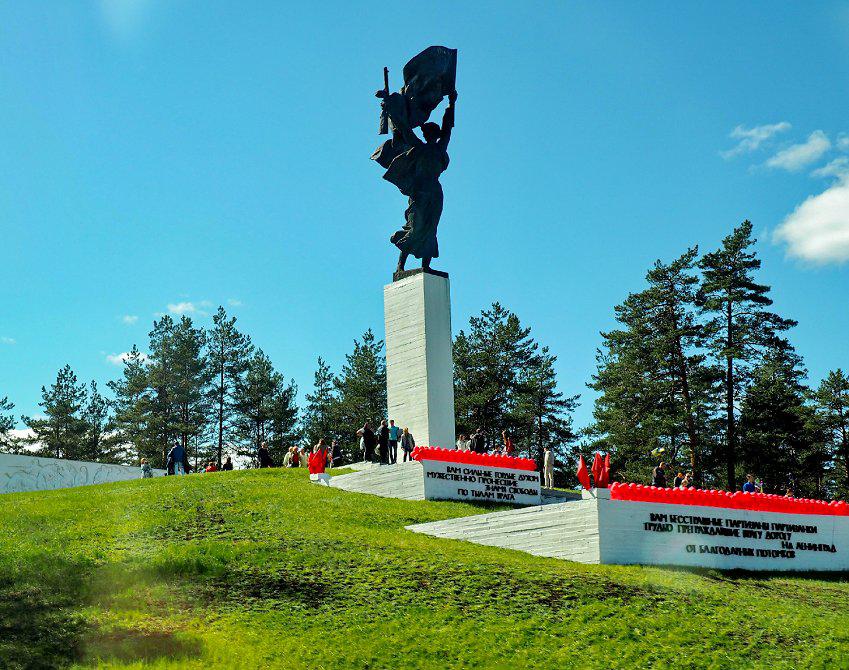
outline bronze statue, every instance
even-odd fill
[[[380,133],[385,134],[391,129],[392,137],[381,145],[371,157],[386,169],[384,178],[397,186],[409,199],[404,226],[392,235],[390,240],[400,251],[396,273],[404,271],[406,260],[410,254],[422,260],[422,267],[428,271],[432,259],[439,256],[437,230],[443,207],[443,193],[438,177],[449,165],[447,149],[454,123],[454,110],[457,94],[455,88],[457,51],[434,45],[425,50],[404,66],[404,86],[399,93],[389,93],[388,70],[384,67],[384,88],[376,92],[376,96],[382,99]],[[446,95],[449,101],[441,125],[428,121],[430,114]],[[421,128],[424,141],[413,132],[416,127]]]

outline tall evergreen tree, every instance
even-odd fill
[[[305,395],[306,403],[303,414],[303,437],[307,445],[315,445],[319,439],[324,438],[330,440],[343,438],[343,432],[338,429],[337,424],[339,411],[337,398],[334,384],[335,378],[329,366],[320,356],[317,362],[317,368],[314,375],[313,392]]]
[[[33,434],[28,440],[32,444],[40,445],[39,452],[47,456],[76,460],[82,456],[86,426],[81,417],[81,412],[86,400],[85,386],[78,383],[77,378],[70,366],[67,365],[58,371],[56,382],[48,388],[42,386],[42,400],[39,404],[46,418],[22,417],[25,424],[31,429]]]
[[[121,462],[120,453],[116,437],[108,434],[110,422],[108,402],[99,391],[95,381],[91,381],[84,406],[82,407],[81,414],[84,430],[80,454],[81,460],[97,462]]]
[[[725,464],[727,487],[732,491],[737,485],[738,444],[736,407],[746,385],[751,367],[757,363],[763,349],[773,343],[778,334],[795,325],[794,321],[782,318],[766,309],[773,302],[768,296],[770,287],[755,282],[754,275],[762,263],[750,249],[756,241],[752,237],[752,225],[747,219],[723,240],[721,248],[704,256],[699,263],[704,276],[698,295],[704,312],[708,319],[708,346],[723,366],[725,425]]]
[[[216,464],[221,465],[225,444],[232,444],[235,438],[235,392],[238,384],[246,372],[253,347],[249,337],[240,333],[236,326],[236,317],[228,317],[223,307],[219,307],[217,312],[213,317],[213,326],[209,331],[207,340],[208,358],[212,379],[211,392],[215,415],[216,447]]]
[[[274,370],[271,360],[259,348],[250,359],[246,375],[237,381],[235,406],[237,411],[236,429],[240,442],[239,454],[256,459],[257,451],[263,442],[268,442],[272,433],[271,424],[274,398],[282,383],[282,376]]]
[[[811,408],[805,404],[807,389],[804,382],[806,375],[801,359],[786,340],[777,340],[765,352],[762,360],[751,372],[751,382],[742,404],[739,425],[739,457],[746,469],[762,478],[770,492],[781,493],[784,487],[792,486],[798,494],[821,495],[823,474],[829,458]]]
[[[595,422],[590,432],[597,437],[596,445],[614,452],[616,467],[627,477],[637,481],[645,479],[657,459],[649,454],[656,449],[664,449],[664,460],[684,467],[685,458],[699,481],[703,481],[704,457],[710,450],[710,421],[717,401],[716,392],[717,371],[705,364],[705,357],[699,350],[703,335],[695,307],[695,288],[699,281],[693,270],[698,250],[693,248],[668,264],[657,261],[647,274],[647,288],[628,297],[615,311],[619,328],[603,334],[603,349],[597,354],[598,370],[590,386],[601,394],[596,400],[594,412]]]
[[[271,458],[281,464],[289,446],[295,446],[299,438],[298,423],[298,408],[296,403],[297,387],[293,379],[286,383],[282,375],[277,374],[277,384],[270,401],[269,412],[269,432],[268,446]]]
[[[174,336],[175,324],[170,316],[166,315],[153,323],[153,328],[149,334],[149,355],[146,367],[146,378],[150,391],[145,407],[145,441],[155,444],[158,452],[157,461],[162,464],[166,462],[168,452],[175,443],[178,433],[178,418],[174,412],[175,368]]]
[[[481,427],[491,445],[500,442],[500,433],[503,429],[515,435],[523,434],[527,426],[524,415],[514,413],[523,392],[523,372],[528,370],[536,354],[538,345],[530,335],[530,329],[523,326],[517,316],[496,302],[489,310],[483,310],[479,316],[470,318],[468,333],[461,330],[455,339],[453,348],[455,372],[455,413],[458,433],[469,433]]]
[[[145,457],[156,467],[164,468],[165,464],[160,443],[150,427],[152,393],[149,387],[149,377],[146,365],[147,357],[134,346],[124,360],[121,379],[109,381],[108,386],[114,396],[113,405],[113,414],[110,426],[116,440],[127,451],[132,453],[132,459],[136,462]]]
[[[831,451],[841,473],[839,480],[839,490],[844,496],[849,494],[849,377],[839,368],[828,373],[827,378],[822,381],[814,396],[815,403],[822,419],[824,429],[831,447]]]
[[[577,406],[578,396],[565,397],[558,389],[554,365],[556,358],[547,347],[542,347],[539,354],[534,356],[530,364],[520,375],[520,383],[522,390],[517,399],[516,407],[513,413],[515,419],[523,425],[522,435],[527,445],[528,454],[542,465],[545,446],[551,447],[554,453],[562,459],[567,457],[570,444],[576,437],[572,429],[571,414]]]
[[[386,387],[386,371],[383,342],[376,339],[370,328],[363,335],[361,340],[354,340],[354,350],[347,355],[340,375],[333,380],[335,392],[338,397],[338,427],[349,439],[349,444],[354,444],[356,430],[369,421],[373,427],[386,417],[387,408]],[[402,422],[404,417],[393,417]]]
[[[6,397],[0,398],[0,452],[14,452],[16,449],[16,445],[11,433],[15,425],[15,420],[12,414],[6,414],[6,412],[11,412],[14,408],[14,404]]]
[[[204,351],[206,343],[205,331],[201,328],[196,328],[189,317],[183,316],[173,329],[171,346],[173,358],[173,370],[169,399],[173,406],[170,415],[176,419],[173,426],[179,440],[186,452],[194,451],[197,458],[198,442],[203,436],[208,425],[209,409],[209,391],[210,371]],[[202,455],[205,461],[209,454],[207,449]]]

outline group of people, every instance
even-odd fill
[[[383,464],[395,464],[398,460],[398,451],[400,446],[402,454],[402,463],[412,459],[412,452],[416,445],[414,438],[406,426],[402,429],[396,426],[394,419],[383,419],[375,432],[367,421],[357,432],[360,442],[360,450],[363,455],[363,460]]]
[[[651,485],[660,488],[667,488],[666,464],[661,461],[658,466],[652,469]],[[746,493],[764,493],[764,482],[756,479],[752,473],[746,475],[746,481],[742,486],[742,491]],[[677,488],[686,489],[693,486],[694,478],[692,472],[678,472],[673,481],[672,488]],[[792,487],[787,487],[785,493],[785,497],[790,498],[794,498],[794,491]]]
[[[482,428],[478,428],[475,432],[470,435],[462,434],[458,437],[456,444],[456,448],[461,451],[469,451],[477,453],[493,453],[499,455],[516,456],[516,447],[506,431],[502,431],[502,442],[491,451],[488,447],[485,434]]]
[[[182,445],[178,441],[167,454],[166,463],[166,476],[171,475],[185,475],[192,471],[193,469],[189,462],[186,452]],[[227,455],[222,462],[220,469],[214,461],[210,461],[205,464],[199,464],[194,469],[199,472],[231,471],[234,467],[231,456]],[[142,458],[140,462],[141,474],[142,478],[153,478],[153,470],[152,466],[147,458]]]

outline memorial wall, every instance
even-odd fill
[[[0,454],[0,493],[23,492],[56,489],[141,478],[140,467],[77,461],[20,455]],[[154,476],[164,476],[164,470],[154,470]]]

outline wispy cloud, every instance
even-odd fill
[[[1,336],[3,337],[0,337],[0,343],[10,345],[15,345],[17,342],[14,338],[5,336]]]
[[[788,255],[819,264],[839,263],[849,260],[849,175],[843,175],[840,179],[823,192],[808,198],[791,213],[776,230],[774,236],[774,241],[786,243]]]
[[[123,315],[122,318],[122,322],[127,325],[133,325],[137,322],[139,317],[136,315]]]
[[[756,150],[765,142],[777,134],[791,129],[791,124],[783,121],[778,123],[761,125],[749,128],[739,125],[732,130],[728,137],[739,141],[732,149],[720,153],[723,158],[728,159],[746,153],[750,153]]]
[[[849,157],[841,156],[834,159],[825,165],[811,172],[811,176],[816,177],[840,177],[849,173]]]
[[[837,148],[842,151],[849,151],[849,136],[842,132],[838,137],[836,143]]]
[[[169,303],[167,306],[168,312],[175,315],[187,315],[208,316],[208,312],[207,309],[213,304],[207,300],[202,301],[198,302],[185,301],[176,303]]]
[[[152,0],[99,0],[100,17],[108,33],[119,42],[128,43],[138,37],[146,22],[153,4]]]
[[[120,353],[114,353],[105,355],[106,361],[114,365],[122,365],[130,356],[130,352],[124,352]],[[142,352],[141,352],[139,357],[142,362],[147,362],[148,358],[148,355]]]
[[[241,300],[231,298],[227,300],[228,305],[232,307],[237,307],[242,305],[243,304]]]
[[[823,156],[832,147],[831,142],[825,133],[820,130],[814,130],[804,142],[792,145],[778,152],[764,163],[766,167],[791,171],[797,171],[813,163]]]

